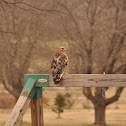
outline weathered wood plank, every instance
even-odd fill
[[[63,75],[63,77],[59,85],[59,87],[66,87],[64,86],[73,87],[126,87],[126,74],[65,74],[67,75]],[[51,87],[55,86],[51,75],[50,76],[50,82],[49,86]]]
[[[30,103],[31,99],[29,99],[29,98],[24,96],[20,96],[11,114],[8,120],[5,125],[6,126],[18,126],[23,117],[23,116],[25,112],[28,107],[29,103]]]
[[[43,107],[42,98],[38,99],[32,99],[31,104],[31,112],[32,126],[44,126],[43,113]]]

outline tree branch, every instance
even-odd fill
[[[115,73],[119,72],[124,68],[126,67],[126,63],[123,64],[117,68],[114,72]]]
[[[106,105],[108,105],[116,101],[118,101],[119,98],[124,88],[123,87],[119,87],[116,91],[115,95],[113,97],[106,99]]]
[[[73,14],[69,9],[70,8],[67,8],[64,4],[60,3],[57,3],[60,5],[67,11],[73,22],[76,28],[78,35],[79,33],[80,38],[83,43],[82,47],[83,45],[85,50],[88,54],[88,49],[83,37],[83,35],[82,35],[78,24]]]
[[[23,37],[30,37],[28,36],[24,35],[14,32],[13,32],[9,31],[11,32],[7,31],[0,30],[0,33],[9,34],[10,34]]]
[[[96,102],[96,101],[93,95],[92,96],[91,88],[87,87],[83,87],[83,94],[90,100],[91,100],[94,105]]]
[[[111,74],[109,73],[113,73],[113,71],[116,61],[117,63],[117,58],[114,57],[114,59],[113,57],[110,63],[106,72],[106,73]]]
[[[0,0],[3,2],[7,4],[9,4],[13,5],[17,7],[18,7],[20,6],[16,6],[20,4],[21,4],[34,9],[39,11],[46,12],[54,12],[59,13],[66,14],[66,13],[59,10],[52,9],[48,10],[39,8],[36,7],[23,2],[9,2],[5,0]],[[23,8],[20,7],[21,8],[19,9],[23,9]],[[26,11],[28,11],[27,9]],[[26,9],[24,9],[24,10],[25,10]]]
[[[1,76],[2,80],[2,84],[3,84],[5,89],[11,94],[14,96],[15,96],[14,91],[13,93],[13,89],[12,91],[9,87],[8,89],[7,82],[5,82],[6,80],[5,79],[5,75],[2,74],[2,78]]]

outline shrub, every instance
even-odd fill
[[[56,112],[58,114],[58,118],[60,118],[60,114],[64,112],[64,110],[63,110],[66,104],[65,102],[65,98],[64,95],[60,94],[57,94],[55,98],[54,104],[55,106],[56,107],[52,108],[52,111]]]

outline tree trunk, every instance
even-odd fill
[[[58,112],[58,119],[60,119],[60,109]]]
[[[95,105],[95,125],[101,126],[105,126],[106,125],[105,122],[105,112],[106,106],[102,106],[99,104],[97,105]]]
[[[18,101],[19,95],[13,95],[15,99],[16,103]]]

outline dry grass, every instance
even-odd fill
[[[65,90],[59,90],[53,89],[49,90],[47,89],[43,91],[43,95],[45,100],[44,109],[44,120],[45,126],[88,126],[93,124],[94,120],[94,111],[93,106],[90,101],[85,98],[82,93],[82,89],[76,88],[75,89]],[[118,102],[112,104],[107,107],[106,116],[106,120],[107,124],[110,124],[107,126],[126,126],[126,95],[125,93],[126,89],[125,89],[122,94]],[[61,119],[57,119],[57,117],[56,113],[52,112],[50,108],[53,106],[54,100],[55,97],[58,92],[59,94],[59,92],[63,94],[68,93],[70,93],[73,101],[74,100],[75,100],[71,110],[66,109],[64,113],[62,114],[61,115],[62,118]],[[4,126],[6,121],[10,114],[12,110],[13,109],[0,109],[0,126]],[[31,119],[30,110],[29,108],[24,116],[23,121],[24,121],[22,125],[19,126],[31,126]],[[12,96],[11,96],[7,94],[2,95],[1,93],[0,98],[4,100],[5,98],[5,101],[4,102],[8,101],[6,99],[10,102],[6,103],[5,104],[11,105],[9,104],[14,104],[14,101],[12,101]],[[113,95],[114,93],[114,89],[116,88],[111,88],[109,92],[107,92],[107,97],[109,97]],[[86,105],[86,108],[88,105],[88,109],[83,109]],[[4,104],[2,103],[0,102],[0,104]]]
[[[45,126],[88,126],[92,124],[93,124],[94,120],[94,110],[92,109],[79,109],[65,110],[65,112],[61,115],[62,117],[61,119],[57,119],[57,115],[49,109],[44,109],[44,120]],[[106,118],[108,126],[126,126],[126,118],[125,120],[126,114],[126,110],[120,109],[108,109],[106,112],[106,114],[107,118]],[[11,112],[11,110],[9,109],[3,109],[5,110],[0,110],[0,126],[4,126],[7,119]],[[24,116],[23,121],[24,121],[21,126],[29,126],[31,125],[31,121],[30,110],[29,108]]]

